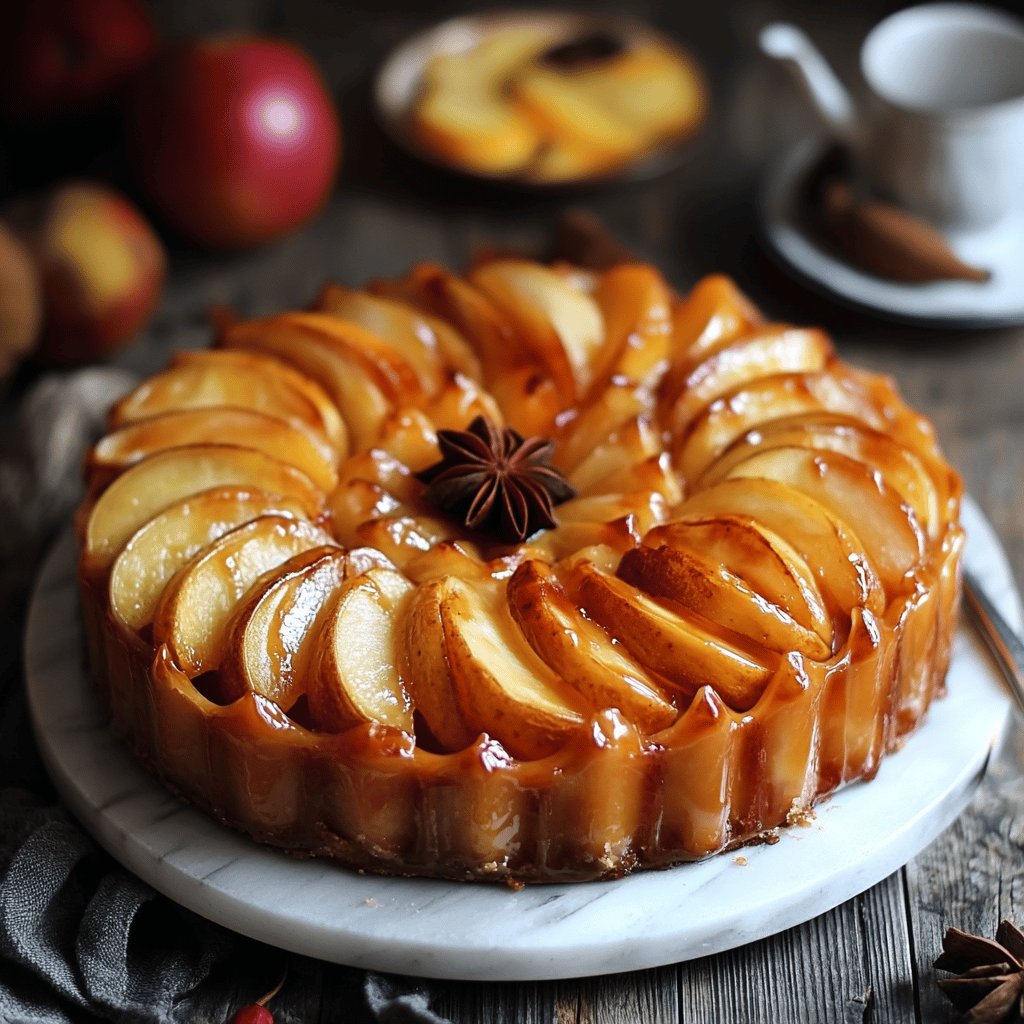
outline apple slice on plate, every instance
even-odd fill
[[[329,492],[337,483],[334,454],[330,446],[314,432],[297,421],[289,421],[250,409],[227,407],[210,407],[169,412],[131,423],[103,437],[90,451],[85,472],[91,483],[105,485],[123,469],[158,451],[189,445],[214,444],[226,438],[235,438],[240,446],[259,450],[301,470],[324,492]]]
[[[804,629],[813,631],[830,650],[833,639],[833,627],[816,580],[804,558],[776,532],[746,516],[722,514],[712,516],[686,515],[654,528],[644,537],[644,543],[653,547],[665,545],[721,567],[745,582],[750,589],[781,609]]]
[[[740,647],[740,638],[726,639],[711,632],[711,624],[698,621],[680,608],[678,613],[657,602],[638,589],[586,562],[577,562],[572,569],[570,584],[588,616],[597,622],[642,665],[691,697],[702,686],[710,684],[730,706],[740,710],[750,709],[761,694],[777,664],[777,656],[761,649]]]
[[[404,674],[416,715],[421,718],[430,734],[443,750],[452,752],[464,749],[474,742],[478,734],[468,723],[458,701],[448,659],[441,615],[442,605],[455,593],[458,583],[454,576],[442,576],[423,583],[412,593],[405,610],[399,665]]]
[[[795,651],[819,661],[829,657],[830,648],[818,633],[801,624],[779,604],[751,589],[741,578],[719,563],[715,564],[687,550],[667,546],[655,547],[644,544],[625,552],[618,569],[618,577],[650,595],[691,610],[737,634],[749,638],[754,644],[782,654]]]
[[[193,557],[223,534],[261,515],[270,515],[303,517],[304,511],[298,503],[256,488],[218,487],[186,498],[172,505],[144,524],[131,538],[114,561],[108,587],[111,608],[114,615],[130,629],[139,631],[149,624],[164,588],[173,575]]]
[[[234,614],[220,671],[223,694],[232,700],[250,691],[274,701],[287,712],[306,691],[312,654],[331,599],[349,572],[349,559],[346,550],[335,545],[304,550],[280,566],[264,585],[253,586]]]
[[[496,738],[513,756],[529,760],[544,757],[558,748],[570,734],[583,724],[584,702],[534,652],[511,619],[503,594],[480,591],[459,580],[453,580],[440,604],[440,616],[444,632],[445,648],[459,705],[471,726]]]
[[[752,478],[748,479],[728,479],[688,497],[678,511],[682,518],[731,516],[748,517],[787,541],[800,556],[814,575],[820,591],[846,618],[855,607],[865,607],[877,615],[884,611],[886,600],[878,572],[855,530],[821,503],[802,491],[778,480]]]
[[[824,333],[817,329],[776,326],[739,339],[717,350],[694,367],[683,381],[681,391],[671,410],[671,431],[677,437],[689,422],[716,398],[752,380],[783,373],[811,372],[822,370],[834,354],[832,344]]]
[[[113,407],[109,424],[114,428],[162,413],[209,407],[233,407],[251,409],[303,424],[322,435],[342,457],[348,450],[347,431],[335,405],[316,383],[279,360],[243,352],[197,350],[177,353],[167,370],[148,379]]]
[[[660,686],[616,645],[601,628],[581,614],[554,575],[550,565],[531,559],[521,565],[508,582],[507,599],[513,617],[533,649],[555,672],[581,695],[594,710],[616,707],[648,734],[666,727],[675,720],[676,710]]]
[[[307,521],[265,514],[221,536],[178,571],[165,588],[154,612],[153,635],[155,646],[166,643],[177,664],[192,679],[219,666],[225,656],[227,628],[231,618],[247,592],[261,576],[297,555],[312,548],[333,545],[333,540],[325,531]]]
[[[257,450],[227,445],[200,445],[160,451],[132,466],[113,481],[92,504],[85,522],[82,561],[87,572],[97,572],[106,569],[137,530],[164,509],[186,497],[217,487],[230,486],[263,490],[295,501],[308,519],[317,519],[325,509],[325,496],[304,473],[294,467]]]
[[[564,395],[566,407],[587,392],[593,378],[594,362],[605,340],[604,322],[599,308],[593,298],[570,285],[554,270],[531,262],[519,260],[496,260],[475,268],[469,275],[470,284],[485,293],[506,317],[529,348],[546,366]]]
[[[350,289],[334,283],[323,286],[317,301],[318,310],[357,324],[395,346],[415,369],[425,392],[432,394],[439,389],[450,369],[477,379],[482,377],[480,362],[470,345],[450,324],[405,302]]]
[[[842,454],[795,447],[779,447],[758,453],[731,469],[729,478],[764,478],[785,483],[806,493],[855,529],[890,598],[901,589],[905,576],[920,562],[924,549],[924,535],[916,516],[896,492],[887,485],[877,471]]]
[[[402,610],[414,587],[401,573],[389,568],[371,568],[367,572],[349,579],[340,588],[319,638],[317,659],[311,674],[307,694],[311,715],[318,728],[338,733],[361,722],[377,722],[411,733],[413,729],[412,704],[401,674],[400,655]]]

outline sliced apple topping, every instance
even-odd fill
[[[333,450],[316,433],[298,421],[288,421],[253,409],[213,407],[169,412],[131,423],[103,437],[91,450],[87,464],[87,475],[90,481],[108,482],[122,469],[158,451],[188,445],[215,444],[226,438],[236,439],[240,446],[262,451],[301,470],[323,491],[329,492],[337,483]]]
[[[547,367],[564,395],[566,407],[586,392],[593,378],[594,361],[605,340],[604,322],[599,308],[591,297],[572,287],[553,270],[531,262],[516,260],[495,260],[475,269],[469,276],[470,282],[486,294],[509,319],[526,344]]]
[[[914,513],[884,481],[880,473],[842,454],[795,447],[780,447],[757,453],[731,470],[730,478],[766,478],[790,484],[820,502],[838,518],[854,526],[890,597],[899,591],[908,572],[919,564],[924,550],[924,535]]]
[[[411,696],[417,717],[421,719],[432,737],[443,750],[452,752],[464,749],[474,742],[478,734],[467,721],[459,703],[448,658],[441,614],[442,605],[456,593],[457,581],[454,576],[443,576],[423,582],[412,594],[405,609],[402,649],[399,665]]]
[[[169,369],[150,378],[114,406],[110,416],[111,426],[115,428],[162,413],[209,407],[231,407],[251,409],[303,424],[321,434],[342,457],[349,451],[347,431],[335,405],[319,385],[280,360],[245,352],[198,350],[176,353]]]
[[[696,365],[683,382],[682,391],[671,410],[671,431],[677,436],[696,415],[716,398],[749,381],[782,373],[811,372],[823,369],[834,353],[831,343],[823,332],[817,329],[782,327],[775,327],[739,339],[717,350],[710,356]]]
[[[179,667],[192,678],[217,668],[225,656],[227,625],[247,591],[262,576],[296,555],[315,547],[333,545],[331,537],[310,522],[266,514],[220,537],[177,572],[164,590],[154,613],[153,636],[155,644],[166,643]]]
[[[655,547],[665,545],[720,566],[743,581],[757,594],[780,608],[803,628],[814,632],[830,651],[833,643],[833,626],[817,583],[806,561],[791,544],[765,525],[745,516],[721,514],[712,516],[687,515],[652,529],[644,538],[645,544]]]
[[[114,561],[109,580],[110,605],[115,616],[132,630],[140,631],[152,621],[154,611],[164,588],[173,575],[193,557],[215,540],[235,527],[265,514],[303,516],[303,508],[297,503],[261,490],[226,487],[205,491],[175,503],[144,524],[131,538]]]
[[[348,552],[336,545],[304,551],[285,562],[265,585],[253,587],[234,615],[220,672],[224,694],[234,699],[252,691],[274,701],[286,712],[306,692],[313,653],[332,598],[352,569]]]
[[[667,546],[655,547],[645,544],[626,552],[619,566],[619,577],[648,594],[687,608],[767,649],[781,653],[796,651],[816,660],[823,660],[831,653],[829,647],[817,632],[799,623],[780,604],[750,588],[741,578],[719,563],[715,564],[687,550]]]
[[[402,641],[401,612],[413,589],[412,584],[395,569],[374,568],[345,582],[340,589],[319,639],[318,659],[309,678],[308,699],[311,716],[319,728],[339,732],[362,722],[378,722],[408,732],[413,730],[412,705],[400,670],[399,649]]]
[[[515,756],[529,760],[547,756],[560,746],[570,733],[582,726],[584,702],[537,656],[514,623],[499,588],[477,589],[455,579],[439,604],[448,661],[458,701],[468,723],[477,730],[494,736]]]
[[[640,590],[586,562],[577,562],[573,568],[570,580],[576,596],[589,616],[598,623],[642,665],[691,697],[701,686],[710,685],[732,707],[744,711],[754,704],[766,685],[778,661],[777,656],[767,651],[741,647],[739,637],[727,639],[714,633],[710,623],[690,616],[681,609],[673,611],[649,597]]]
[[[326,497],[300,470],[260,451],[227,445],[201,445],[158,452],[129,468],[102,492],[90,509],[84,528],[83,564],[90,573],[106,569],[137,530],[164,509],[186,497],[217,487],[228,486],[261,489],[297,502],[307,519],[317,519],[324,509]]]
[[[676,718],[676,710],[662,689],[598,626],[582,615],[546,564],[532,559],[522,564],[507,583],[507,599],[513,617],[533,649],[562,679],[579,692],[593,710],[616,707],[648,734],[666,727]]]
[[[680,515],[715,517],[726,515],[752,518],[760,527],[766,527],[789,543],[795,549],[814,575],[821,593],[831,601],[839,613],[848,617],[854,608],[862,606],[877,614],[885,609],[885,593],[872,560],[855,530],[821,503],[802,491],[777,479],[729,479],[691,495],[678,510]]]

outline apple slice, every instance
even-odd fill
[[[316,433],[298,421],[289,421],[250,409],[225,407],[211,407],[165,413],[129,424],[103,437],[89,452],[86,469],[87,477],[93,485],[109,483],[120,471],[154,453],[174,447],[217,443],[226,438],[234,438],[241,447],[259,450],[301,470],[324,492],[330,492],[337,482],[333,450]]]
[[[564,471],[571,472],[618,430],[623,429],[639,416],[647,417],[653,413],[654,404],[651,392],[644,388],[624,383],[618,384],[613,383],[575,417],[567,421],[559,432],[553,462]]]
[[[476,416],[481,415],[491,420],[499,426],[504,424],[504,417],[501,410],[491,395],[487,393],[477,381],[460,373],[454,373],[424,411],[436,429],[447,429],[464,430]]]
[[[606,486],[606,482],[661,452],[661,434],[646,416],[638,416],[614,433],[604,442],[599,444],[573,469],[568,478],[577,493],[583,495],[612,490],[625,490],[611,485]]]
[[[886,429],[886,417],[860,379],[834,367],[831,372],[780,374],[744,384],[714,400],[676,436],[677,463],[685,478],[690,481],[697,480],[706,468],[739,437],[762,424],[785,416],[826,411],[842,413],[880,429]]]
[[[287,712],[306,691],[312,676],[310,668],[318,637],[332,599],[351,570],[348,552],[336,546],[310,548],[281,565],[265,585],[254,586],[234,614],[220,671],[223,693],[231,700],[252,692],[274,701]]]
[[[311,676],[307,695],[312,718],[318,728],[337,733],[363,722],[378,722],[409,733],[413,731],[412,704],[402,677],[399,659],[402,609],[413,590],[412,584],[395,569],[376,568],[346,581],[341,587],[319,640],[318,658]]]
[[[833,347],[825,334],[817,329],[776,326],[739,339],[721,348],[695,366],[683,381],[680,395],[672,407],[670,429],[675,436],[679,436],[687,424],[716,398],[750,381],[782,373],[812,372],[822,370],[834,355]]]
[[[914,513],[884,481],[878,472],[842,454],[795,447],[779,447],[758,453],[731,469],[730,478],[765,478],[789,484],[817,500],[838,518],[852,525],[876,569],[890,598],[903,587],[905,575],[919,564],[924,551],[924,534]]]
[[[243,352],[194,350],[179,352],[174,356],[169,369],[148,379],[113,407],[109,424],[114,428],[162,413],[208,407],[232,407],[252,409],[305,425],[324,437],[343,458],[348,450],[348,434],[335,405],[315,382],[279,360]]]
[[[675,720],[677,711],[659,686],[596,625],[579,612],[547,564],[531,559],[521,565],[507,583],[507,600],[513,617],[533,649],[555,672],[581,695],[594,710],[616,707],[648,734],[667,727]]]
[[[789,543],[805,562],[814,575],[821,593],[830,599],[840,612],[848,617],[853,609],[864,606],[877,615],[885,610],[885,595],[878,573],[855,531],[823,505],[802,491],[778,480],[758,479],[727,479],[687,498],[677,512],[684,518],[694,516],[717,517],[724,515],[752,518],[759,527],[766,527]]]
[[[803,557],[777,533],[747,517],[725,514],[714,516],[686,515],[654,528],[644,537],[644,543],[654,547],[666,545],[720,566],[743,581],[755,592],[778,606],[804,628],[813,631],[831,650],[833,639],[833,627],[815,578]]]
[[[721,564],[713,564],[689,551],[668,546],[655,547],[644,544],[625,552],[618,570],[619,578],[654,597],[665,599],[693,611],[760,646],[783,654],[796,651],[818,661],[827,659],[831,649],[816,632],[800,624],[779,604],[748,587],[742,579]]]
[[[467,721],[476,729],[496,737],[515,757],[530,760],[543,757],[555,751],[569,735],[583,724],[583,701],[561,681],[533,651],[511,619],[503,594],[477,590],[460,580],[453,580],[439,607],[445,639],[445,647],[458,701]]]
[[[154,610],[166,585],[173,575],[193,557],[219,537],[239,525],[266,514],[301,517],[305,514],[298,503],[255,488],[219,487],[186,498],[172,505],[144,524],[131,538],[117,556],[111,570],[108,591],[112,613],[131,630],[140,631],[152,621]]]
[[[606,341],[595,363],[594,379],[598,386],[614,380],[625,380],[648,388],[656,386],[668,368],[672,337],[672,294],[662,277],[653,267],[637,264],[623,264],[604,273],[598,281],[595,297],[605,322]]]
[[[748,710],[762,693],[777,664],[777,656],[766,651],[748,649],[710,632],[710,626],[682,611],[677,614],[645,595],[642,591],[586,562],[579,562],[572,569],[571,582],[575,593],[589,617],[597,622],[643,666],[666,680],[690,698],[702,686],[709,685],[732,707],[738,710]]]
[[[480,361],[468,343],[450,324],[407,303],[345,288],[336,284],[326,284],[318,297],[317,308],[321,311],[357,324],[397,347],[416,372],[424,391],[433,394],[441,387],[449,369],[479,380],[482,376]]]
[[[355,448],[366,448],[378,434],[382,423],[396,405],[420,405],[422,390],[411,366],[388,344],[357,325],[347,324],[325,314],[293,313],[231,325],[219,341],[224,347],[256,351],[275,356],[292,364],[319,383],[334,401],[347,425]]]
[[[478,734],[467,722],[457,698],[448,659],[441,615],[442,604],[451,598],[457,588],[457,580],[450,575],[423,582],[412,594],[406,607],[401,647],[404,655],[399,661],[417,716],[421,718],[432,736],[445,752],[461,751],[474,742]]]
[[[537,357],[544,363],[564,395],[566,407],[586,392],[593,379],[593,364],[605,340],[604,322],[599,308],[591,297],[572,287],[555,271],[535,263],[521,260],[494,260],[474,269],[469,276],[470,283],[490,298]]]
[[[701,477],[701,485],[708,485],[726,477],[732,468],[758,451],[778,447],[792,446],[839,452],[880,471],[889,485],[894,488],[914,511],[931,539],[937,536],[941,523],[943,498],[921,458],[900,442],[850,417],[839,414],[820,413],[799,415],[772,421],[754,429],[735,441]]]
[[[306,521],[265,514],[220,537],[177,572],[165,589],[154,612],[153,637],[156,646],[166,642],[176,663],[191,679],[218,667],[225,656],[227,625],[247,591],[263,575],[296,555],[315,547],[333,545],[332,538],[320,528]]]
[[[158,452],[129,468],[101,493],[89,510],[84,529],[81,560],[88,573],[105,570],[137,530],[164,509],[186,497],[217,487],[232,486],[261,489],[295,501],[308,519],[317,519],[324,510],[326,497],[300,470],[260,451],[227,445],[199,445]]]

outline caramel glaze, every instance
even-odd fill
[[[147,627],[135,632],[114,612],[108,590],[111,568],[82,553],[81,592],[92,673],[117,731],[173,790],[255,839],[303,855],[332,857],[360,870],[439,877],[549,882],[619,877],[633,870],[695,860],[753,840],[847,782],[874,777],[880,762],[920,720],[944,684],[955,627],[963,533],[958,524],[959,480],[940,458],[929,424],[905,408],[889,382],[848,370],[829,356],[829,369],[797,368],[787,372],[803,387],[801,374],[834,372],[839,383],[870,396],[860,420],[905,444],[934,483],[937,500],[916,564],[885,591],[884,602],[841,609],[834,594],[825,594],[834,628],[831,655],[819,661],[792,651],[773,654],[768,682],[750,708],[729,707],[711,684],[688,690],[653,679],[677,710],[671,725],[645,735],[617,708],[590,709],[543,757],[516,757],[486,732],[460,750],[419,744],[414,734],[368,720],[336,734],[304,725],[254,691],[220,705],[208,699]],[[320,521],[346,549],[366,544],[383,550],[417,584],[457,565],[502,592],[510,572],[527,557],[548,557],[571,594],[571,556],[583,536],[572,522],[517,549],[502,549],[465,538],[418,506],[408,473],[389,456],[371,451],[340,460],[340,483]],[[680,482],[659,455],[650,470],[667,484],[638,490],[632,511],[585,535],[587,543],[602,543],[609,569],[654,526],[687,512]],[[700,284],[675,319],[702,328],[688,343],[699,354],[718,351],[708,334],[743,338],[758,326],[750,307],[715,278]],[[696,419],[662,438],[661,450],[683,444]],[[99,494],[97,487],[78,517],[80,537]],[[678,367],[664,378],[677,394],[687,385]],[[725,400],[740,403],[745,382],[740,378]],[[831,406],[818,398],[818,409],[848,413],[844,399]]]

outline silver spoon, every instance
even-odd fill
[[[978,577],[968,569],[964,568],[964,594],[965,602],[982,636],[997,662],[1017,704],[1019,712],[1024,716],[1024,642],[1006,621],[987,595]]]

